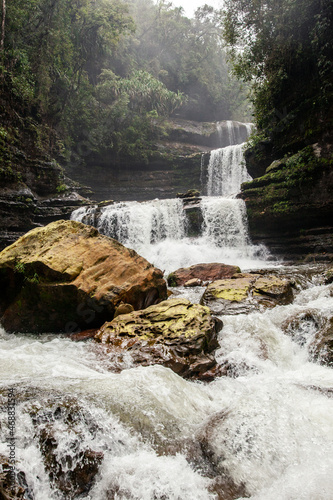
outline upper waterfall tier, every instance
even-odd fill
[[[240,144],[245,142],[248,138],[252,131],[255,126],[251,123],[244,123],[236,121],[227,120],[225,121],[217,122],[216,126],[219,139],[219,147],[223,147]]]
[[[208,196],[223,196],[225,197],[237,194],[240,190],[241,184],[252,179],[248,173],[244,162],[243,151],[243,144],[238,145],[233,145],[212,151],[210,157],[207,172],[207,192]]]

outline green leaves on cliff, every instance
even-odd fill
[[[85,110],[93,94],[93,86],[106,60],[115,48],[121,35],[133,28],[133,22],[127,14],[127,7],[117,0],[108,1],[104,0],[11,0],[7,7],[6,22],[5,50],[3,61],[3,87],[11,106],[21,114],[28,114],[44,127],[43,132],[46,138],[44,146],[47,151],[55,140],[55,133],[63,139],[73,134],[73,128],[77,127],[76,121],[81,114],[85,116]]]
[[[294,136],[295,141],[304,135],[305,131],[299,129],[299,123],[308,130],[313,129],[313,137],[318,131],[318,121],[323,120],[327,113],[327,107],[332,101],[333,38],[332,0],[226,0],[224,18],[224,34],[226,41],[232,46],[231,55],[233,59],[235,73],[244,79],[253,83],[253,98],[258,128],[267,130],[274,140],[280,142],[289,135]]]
[[[183,117],[200,120],[219,120],[233,118],[239,100],[244,101],[244,95],[239,84],[229,77],[225,54],[221,41],[221,17],[219,12],[206,5],[198,10],[194,19],[188,19],[181,8],[163,0],[157,3],[151,0],[11,0],[2,14],[1,53],[0,70],[5,110],[8,120],[29,131],[38,150],[55,154],[76,149],[77,155],[83,141],[93,155],[107,151],[112,160],[122,154],[138,155],[145,158],[151,152],[158,136],[163,135],[163,119],[176,111]]]

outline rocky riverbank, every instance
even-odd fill
[[[332,260],[333,254],[333,171],[332,146],[325,142],[307,146],[293,155],[288,154],[269,163],[274,157],[263,149],[260,153],[257,146],[256,156],[249,151],[246,157],[248,170],[255,180],[243,184],[240,197],[245,200],[247,211],[251,238],[254,243],[264,243],[273,254],[281,256],[290,261],[297,261],[301,260],[314,261]],[[257,157],[262,158],[256,162]]]

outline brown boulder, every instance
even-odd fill
[[[95,337],[96,340],[106,345],[111,356],[118,358],[118,365],[121,369],[121,359],[126,354],[130,354],[133,365],[143,365],[160,364],[170,368],[178,374],[184,377],[192,377],[209,380],[218,374],[217,364],[212,352],[218,347],[217,334],[222,327],[222,321],[212,317],[208,308],[192,303],[185,299],[169,299],[146,309],[119,316],[112,321],[104,324]]]
[[[209,284],[205,291],[201,300],[201,304],[208,306],[214,314],[242,314],[247,313],[264,308],[287,304],[291,303],[293,299],[292,284],[289,280],[273,275],[251,274],[253,273],[239,273],[228,279],[219,280]]]
[[[1,321],[6,331],[35,332],[52,332],[63,331],[70,333],[101,326],[105,321],[113,318],[116,307],[122,302],[132,305],[135,310],[144,308],[159,302],[167,297],[166,285],[161,271],[155,268],[133,250],[126,248],[114,239],[100,235],[96,229],[78,222],[61,220],[31,231],[0,253],[0,287],[7,292],[0,297],[0,307]]]
[[[206,264],[201,264],[193,265],[187,268],[181,268],[171,273],[168,277],[168,286],[182,286],[186,283],[193,279],[199,280],[203,282],[210,282],[226,278],[230,278],[240,271],[239,267],[227,265],[219,263],[210,263]]]

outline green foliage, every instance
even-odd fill
[[[123,40],[117,51],[115,63],[116,67],[128,74],[134,69],[141,68],[150,73],[165,84],[167,88],[175,92],[180,91],[189,97],[188,101],[177,113],[184,117],[201,121],[223,120],[231,118],[245,101],[245,93],[240,83],[230,76],[221,36],[221,13],[206,5],[198,9],[194,19],[189,19],[185,17],[181,8],[176,8],[169,2],[161,1],[156,4],[151,0],[131,0],[130,5],[130,12],[137,26],[135,33],[129,39]]]
[[[231,48],[230,53],[236,75],[252,83],[252,97],[257,127],[273,140],[276,146],[282,148],[284,143],[290,144],[301,140],[305,137],[315,140],[329,125],[324,120],[332,103],[333,32],[332,4],[331,0],[264,0],[260,2],[256,0],[226,0],[224,14],[224,37]]]
[[[56,189],[57,193],[62,193],[66,191],[67,191],[68,187],[64,184],[59,184],[61,185],[58,185]]]
[[[21,274],[25,274],[26,271],[24,263],[20,261],[17,261],[14,267],[14,272]]]
[[[24,276],[24,281],[31,284],[39,284],[40,282],[40,278],[38,274],[39,273],[33,272],[33,273],[28,271],[26,266],[23,262],[19,261],[17,261],[14,267],[14,272],[20,274]]]
[[[174,273],[170,273],[167,278],[168,286],[172,287],[176,287],[177,285],[177,281],[176,277]]]
[[[198,9],[194,19],[185,18],[182,8],[176,8],[170,3],[162,0],[157,3],[152,0],[24,0],[11,0],[7,5],[5,24],[5,48],[1,60],[3,94],[6,122],[11,123],[29,136],[29,144],[35,156],[44,153],[70,160],[72,154],[83,160],[106,153],[115,159],[131,156],[146,161],[154,152],[156,140],[164,135],[164,120],[173,114],[200,120],[221,120],[236,117],[242,119],[242,111],[248,113],[244,90],[236,80],[230,77],[224,48],[221,41],[222,25],[221,13],[206,5]],[[11,161],[12,157],[8,150],[7,128],[0,129],[0,138],[6,142],[3,165]]]

